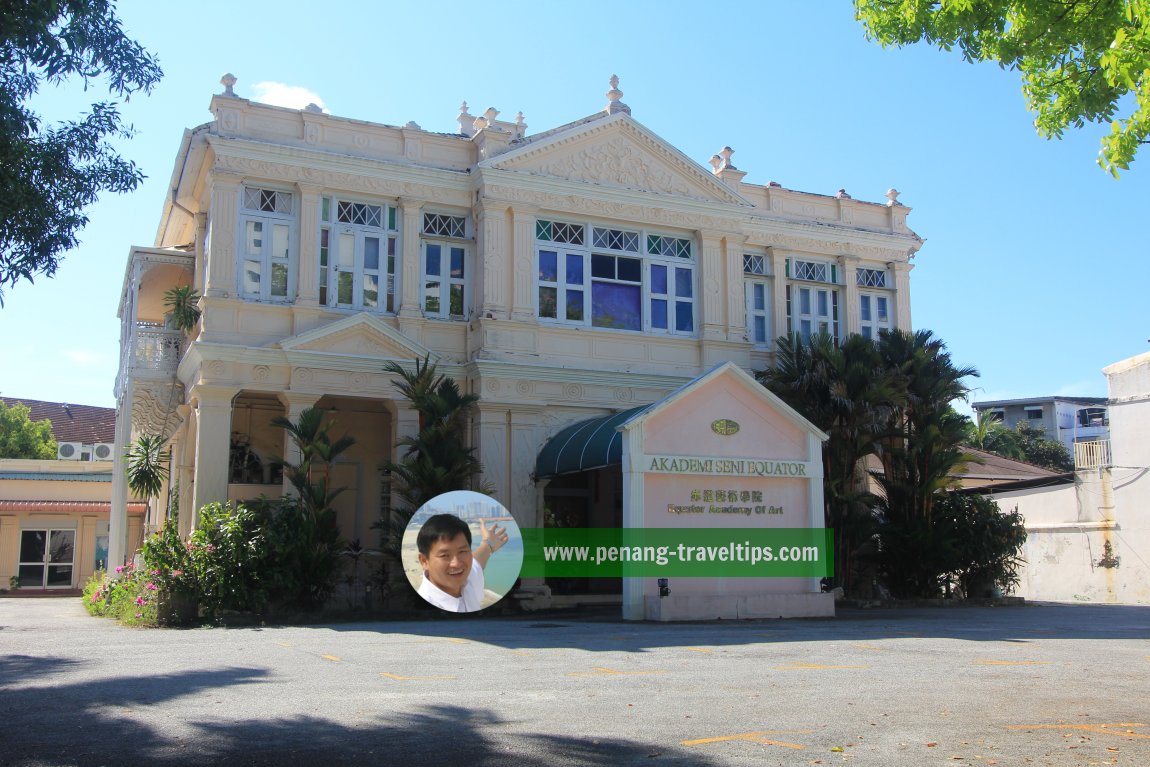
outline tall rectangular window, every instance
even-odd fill
[[[296,276],[295,237],[295,196],[292,192],[252,187],[243,187],[239,225],[241,239],[239,264],[240,268],[239,291],[244,298],[266,301],[287,301],[294,293]]]
[[[327,306],[375,311],[394,312],[397,238],[398,234],[396,209],[390,205],[355,202],[332,197],[322,197],[321,201],[320,254],[320,303]]]
[[[890,300],[888,295],[863,292],[859,294],[860,306],[860,333],[867,338],[877,339],[880,331],[891,328],[891,321],[889,309]]]
[[[537,317],[567,324],[609,329],[674,334],[693,334],[695,330],[695,295],[693,251],[691,239],[649,234],[642,231],[541,220],[536,223]]]
[[[421,304],[425,316],[441,318],[465,318],[470,310],[470,291],[468,285],[470,269],[468,263],[470,244],[467,240],[467,217],[425,212],[423,219],[423,251]]]
[[[804,342],[808,342],[813,335],[824,333],[839,339],[839,317],[838,292],[834,289],[803,285],[787,285],[788,332],[799,334]]]
[[[770,295],[770,284],[764,280],[747,280],[746,284],[747,317],[748,339],[757,346],[764,346],[769,345],[771,338],[770,319],[771,315],[769,299]]]

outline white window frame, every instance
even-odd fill
[[[759,277],[749,278],[744,280],[746,299],[746,318],[747,338],[755,346],[761,348],[771,347],[773,338],[772,329],[772,322],[773,314],[771,304],[772,292],[772,285],[771,280]],[[756,319],[761,319],[763,324],[763,338],[757,338]],[[760,292],[762,296],[762,308],[758,308],[756,299]]]
[[[292,191],[263,185],[242,185],[240,192],[240,209],[237,230],[237,293],[246,300],[281,303],[291,302],[296,296],[298,263],[297,230],[298,194]],[[261,195],[271,194],[286,195],[289,202],[286,210],[268,210],[247,206],[249,192]],[[284,293],[280,295],[272,293],[276,266],[285,269]],[[281,254],[274,253],[276,227],[285,228],[285,252]],[[247,273],[252,264],[258,265],[258,289],[252,290],[248,288]],[[259,227],[259,252],[251,251],[254,232],[248,230]]]
[[[538,239],[541,228],[537,222],[535,246],[534,305],[535,315],[540,323],[571,327],[588,327],[597,330],[688,337],[697,337],[699,318],[697,248],[693,238],[666,232],[588,222],[579,223],[546,217],[539,220],[564,227],[582,227],[582,244]],[[594,287],[595,283],[636,285],[640,287],[640,327],[636,329],[603,327],[594,324]],[[595,255],[638,260],[640,264],[640,282],[593,276],[592,262]],[[648,252],[649,236],[688,241],[690,257]],[[593,246],[595,241],[604,242],[603,237],[595,237],[595,230],[614,230],[636,237],[612,238],[614,242],[625,244],[623,249]],[[540,273],[542,252],[554,253],[556,258],[556,281],[542,280]],[[582,318],[568,319],[568,291],[582,292]],[[542,317],[541,291],[552,288],[555,292],[555,317]],[[655,266],[665,267],[667,277],[667,293],[654,293],[653,270]],[[568,256],[582,265],[582,283],[567,283]],[[666,302],[666,328],[655,327],[655,302]],[[680,307],[689,312],[690,330],[677,330]],[[676,270],[687,271],[686,293],[681,290]],[[658,244],[665,247],[666,243],[660,240]]]
[[[390,203],[326,195],[320,199],[320,273],[321,303],[332,308],[395,314],[397,301],[396,287],[399,283],[400,252],[397,209]],[[340,203],[381,207],[381,226],[339,221]],[[369,268],[366,263],[368,242],[374,239],[379,241],[378,268]],[[339,302],[340,277],[343,273],[351,276],[351,302]],[[376,306],[367,305],[365,287],[373,276],[377,281]],[[348,246],[352,250],[347,263],[340,263]]]
[[[893,328],[893,297],[888,293],[869,291],[859,291],[859,320],[860,332],[864,337],[877,340],[882,330],[889,330]],[[885,316],[880,314],[880,307],[885,303]]]
[[[842,315],[838,264],[821,259],[798,256],[786,259],[787,282],[786,287],[786,314],[789,334],[798,334],[804,342],[809,342],[812,336],[825,331],[838,343],[841,339]],[[793,276],[799,272],[808,272],[821,269],[826,279],[808,279],[805,274],[801,277]],[[800,262],[811,266],[799,267]]]
[[[421,238],[421,260],[420,305],[425,317],[443,319],[463,320],[469,318],[471,311],[471,277],[473,270],[471,259],[470,217],[436,211],[425,211],[422,226],[426,228],[428,215],[463,218],[462,237],[456,237],[424,233]],[[439,275],[428,274],[429,248],[439,248]],[[451,276],[453,251],[461,251],[462,277]],[[451,296],[453,288],[457,288],[461,294],[461,312],[451,312]],[[438,300],[438,307],[428,307],[428,298],[432,296],[433,289]]]

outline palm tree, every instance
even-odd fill
[[[835,580],[849,589],[855,553],[873,534],[874,519],[871,510],[876,498],[869,492],[864,463],[866,457],[876,453],[887,424],[895,410],[902,402],[901,392],[883,366],[874,343],[860,335],[851,335],[840,345],[828,334],[819,334],[804,342],[798,334],[777,339],[778,355],[776,368],[758,373],[759,380],[830,436],[823,446],[826,525],[835,531]]]
[[[998,417],[991,410],[983,410],[978,412],[975,420],[967,424],[966,444],[976,448],[1014,459],[1023,459],[1024,455],[1016,433],[1006,428]]]

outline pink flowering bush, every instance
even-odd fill
[[[85,586],[83,600],[86,609],[93,615],[116,618],[126,625],[139,626],[154,626],[157,622],[157,601],[154,589],[149,589],[149,581],[133,563],[116,567],[113,575],[101,570],[94,573]]]

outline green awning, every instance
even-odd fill
[[[547,442],[538,455],[535,474],[535,480],[622,464],[622,434],[616,430],[618,426],[648,406],[641,406],[610,415],[593,418],[565,427]]]

